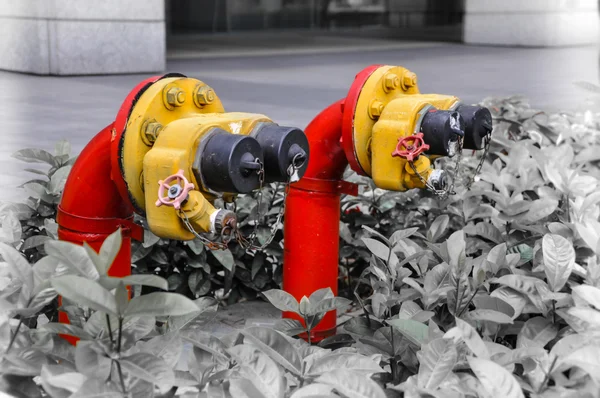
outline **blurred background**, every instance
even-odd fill
[[[599,0],[98,0],[0,0],[0,133],[4,143],[0,149],[0,186],[6,199],[20,194],[13,188],[26,179],[20,163],[9,157],[14,151],[31,146],[51,150],[56,142],[66,138],[77,153],[102,128],[112,122],[126,94],[140,81],[155,74],[178,72],[204,81],[214,88],[228,110],[264,113],[281,124],[304,128],[321,109],[345,96],[357,72],[372,64],[404,65],[418,75],[420,91],[456,95],[469,104],[490,96],[525,95],[534,107],[550,111],[582,110],[593,105],[587,99],[596,96],[599,74]]]

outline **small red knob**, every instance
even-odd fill
[[[418,158],[421,154],[429,149],[429,145],[425,144],[422,133],[418,133],[415,135],[409,136],[399,139],[396,149],[392,153],[392,157],[402,157],[411,162]]]

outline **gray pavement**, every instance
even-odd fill
[[[198,59],[193,56],[193,45],[188,43],[186,56],[174,57],[168,61],[168,71],[182,73],[202,80],[214,87],[228,110],[264,113],[279,123],[304,127],[322,109],[335,100],[344,97],[356,73],[372,63],[402,65],[417,73],[421,91],[457,95],[470,104],[489,96],[505,96],[519,94],[529,97],[534,106],[547,110],[576,109],[590,94],[572,84],[580,80],[598,84],[598,49],[593,47],[538,49],[466,46],[461,44],[414,42],[381,42],[379,46],[371,40],[345,40],[334,50],[331,43],[311,50],[311,46],[286,46],[281,55],[266,48],[258,48],[251,54],[246,51],[235,57],[230,53]],[[101,129],[112,121],[123,99],[134,86],[149,75],[47,77],[0,72],[0,132],[3,144],[0,148],[0,200],[19,200],[25,194],[14,187],[25,181],[29,174],[21,171],[25,165],[9,156],[18,149],[34,147],[52,150],[59,139],[68,139],[77,153]]]

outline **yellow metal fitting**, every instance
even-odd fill
[[[373,100],[370,105],[368,110],[369,116],[372,119],[376,119],[380,116],[384,109],[384,105],[381,101]]]
[[[156,235],[170,239],[189,240],[195,238],[182,221],[187,216],[192,227],[197,232],[209,232],[212,226],[211,217],[216,210],[211,203],[217,195],[202,184],[201,178],[194,173],[194,162],[204,141],[216,127],[234,134],[249,135],[259,123],[273,122],[264,115],[247,113],[215,113],[191,114],[166,124],[152,147],[143,158],[144,188],[143,192],[144,198],[143,202],[149,227]],[[181,212],[169,206],[158,207],[154,204],[159,193],[159,181],[164,180],[169,176],[175,174],[182,169],[186,178],[195,188],[189,192],[189,199],[181,206]]]
[[[397,89],[385,91],[385,82],[386,76],[392,74],[399,77],[410,71],[400,66],[381,66],[372,73],[364,84],[358,98],[353,120],[353,135],[354,151],[358,162],[367,175],[371,175],[371,158],[367,150],[369,141],[371,139],[373,127],[379,118],[374,115],[378,112],[381,114],[389,102],[396,98],[419,93],[417,85],[406,89],[401,83]],[[383,104],[383,108],[377,106],[373,114],[372,104],[377,101]]]
[[[424,185],[404,158],[391,156],[395,149],[399,139],[403,137],[410,136],[418,132],[419,114],[424,107],[432,105],[439,109],[447,109],[459,99],[450,96],[413,94],[401,96],[389,102],[373,127],[370,148],[370,164],[371,176],[376,186],[382,189],[397,191],[403,191],[415,188],[424,188]],[[419,173],[426,181],[433,170],[430,161],[427,156],[421,155],[413,162]],[[363,150],[367,153],[367,147]]]
[[[412,72],[406,71],[403,75],[402,81],[402,85],[405,90],[409,88],[413,87],[417,85],[417,75]]]
[[[206,85],[199,85],[196,89],[194,96],[194,101],[198,107],[200,107],[211,104],[215,99],[215,94],[212,88]]]
[[[122,174],[129,190],[131,200],[137,210],[143,214],[145,210],[145,196],[140,175],[143,171],[143,161],[144,157],[152,147],[153,143],[145,137],[145,123],[156,122],[165,127],[172,121],[205,114],[222,113],[224,109],[217,95],[213,93],[214,102],[199,109],[193,101],[187,100],[180,106],[169,110],[165,105],[165,94],[168,89],[175,87],[187,93],[195,92],[196,87],[205,84],[197,79],[175,77],[161,79],[149,86],[138,99],[129,116],[123,138],[121,150],[119,155],[122,160]],[[179,171],[174,169],[173,173]]]
[[[149,121],[145,121],[142,125],[141,132],[141,136],[142,140],[146,145],[151,146],[153,145],[161,131],[163,127],[160,123],[158,123],[154,120]]]
[[[182,212],[177,215],[182,219],[187,218],[187,219],[193,227],[195,231],[202,232],[212,232],[212,227],[211,216],[218,211],[199,191],[190,191],[187,201],[180,207]],[[174,229],[169,227],[162,231],[165,233],[172,233]],[[178,234],[172,238],[175,239],[182,239]],[[193,239],[194,235],[188,231],[190,238],[188,239]]]
[[[185,92],[179,88],[175,87],[171,87],[167,86],[165,89],[165,93],[164,97],[165,105],[168,109],[173,109],[173,108],[182,106],[185,102],[186,96]]]
[[[400,80],[398,76],[393,73],[389,73],[384,76],[383,85],[384,83],[384,91],[388,92],[397,89],[400,85]]]
[[[417,159],[413,161],[413,165],[417,172],[421,177],[421,178],[416,174],[414,169],[411,166],[409,162],[405,162],[405,167],[404,165],[405,172],[403,177],[404,179],[403,183],[406,187],[423,189],[426,185],[422,182],[428,180],[433,170],[431,166],[431,160],[427,156],[421,155]]]

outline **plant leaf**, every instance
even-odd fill
[[[518,335],[517,340],[517,348],[532,347],[543,347],[556,337],[558,334],[558,329],[551,321],[543,317],[533,317],[526,321]]]
[[[586,345],[565,356],[566,357],[559,358],[557,365],[557,369],[560,370],[574,366],[577,366],[587,373],[596,383],[600,383],[600,346],[596,345]]]
[[[75,351],[75,363],[78,371],[88,377],[93,378],[97,378],[103,381],[107,380],[110,374],[112,365],[112,360],[104,353],[102,349],[96,341],[81,341],[77,343]]]
[[[485,359],[470,357],[466,357],[471,368],[481,383],[482,388],[492,397],[515,398],[525,398],[520,386],[516,379],[503,367],[491,361]]]
[[[446,214],[442,214],[435,219],[431,225],[427,233],[427,240],[433,243],[437,242],[437,241],[446,231],[448,227],[449,221],[449,216]]]
[[[343,369],[336,369],[321,375],[315,381],[319,383],[327,384],[332,386],[340,393],[349,398],[385,398],[386,394],[378,384],[368,377],[357,372]]]
[[[48,152],[44,150],[40,149],[27,148],[18,151],[12,154],[12,157],[30,163],[46,163],[52,166],[59,166],[54,156]]]
[[[455,346],[447,340],[443,339],[436,339],[422,346],[422,350],[417,353],[417,357],[419,361],[418,384],[420,387],[432,390],[437,389],[442,382],[451,374],[454,367],[458,361],[458,353]]]
[[[98,281],[101,285],[107,289],[111,290],[117,287],[122,282],[125,286],[138,285],[155,287],[160,289],[167,290],[168,288],[168,282],[163,278],[156,275],[145,274],[138,274],[134,275],[129,275],[124,277],[120,277],[100,276]]]
[[[91,259],[100,275],[105,275],[113,263],[121,248],[122,244],[122,232],[120,227],[119,229],[107,237],[103,243],[98,253],[85,242],[83,246]]]
[[[154,292],[146,295],[135,297],[130,301],[125,312],[124,316],[175,316],[188,314],[199,311],[197,305],[191,300],[181,294],[175,293]]]
[[[78,274],[82,275],[88,279],[95,280],[99,279],[99,274],[93,262],[90,258],[85,248],[74,243],[63,241],[51,240],[44,243],[44,248],[47,254],[60,260]]]
[[[85,381],[77,391],[72,395],[68,398],[122,398],[123,394],[114,382],[105,382],[100,380],[92,378]]]
[[[600,311],[600,289],[596,287],[588,285],[580,285],[572,288],[573,296],[576,306],[588,305],[597,310]]]
[[[235,262],[232,254],[230,250],[216,250],[214,251],[210,251],[210,252],[227,270],[231,272],[233,269]]]
[[[299,314],[299,310],[300,312],[298,301],[290,294],[282,290],[277,289],[273,289],[262,293],[273,306],[282,311],[286,311],[293,312]]]
[[[472,320],[478,321],[482,321],[493,322],[499,324],[512,324],[513,322],[511,317],[501,312],[489,309],[477,309],[467,313],[468,318]]]
[[[465,245],[464,232],[461,230],[455,232],[448,238],[447,242],[447,246],[449,257],[449,262],[451,266],[457,268],[460,272],[464,267],[466,259],[465,250]]]
[[[335,351],[319,358],[311,364],[306,372],[306,376],[316,377],[327,372],[338,369],[342,369],[360,372],[362,374],[372,375],[372,374],[385,372],[373,359],[372,359],[363,355],[347,352],[335,352]]]
[[[272,359],[291,372],[300,376],[302,371],[302,360],[296,349],[285,336],[274,330],[260,327],[251,327],[241,331],[242,334],[254,345],[266,354]]]
[[[409,319],[392,319],[387,322],[396,329],[411,342],[419,347],[424,343],[428,336],[428,327],[422,323]]]
[[[125,371],[129,373],[130,375],[141,379],[153,384],[159,384],[162,386],[172,386],[174,382],[174,374],[172,370],[163,359],[151,354],[143,352],[140,352],[121,359],[121,365]]]
[[[490,358],[490,354],[488,349],[482,339],[474,328],[466,322],[459,318],[455,318],[456,326],[445,333],[444,338],[448,338],[452,339],[456,342],[463,340],[471,351],[478,357],[486,359]]]
[[[293,319],[284,318],[277,321],[273,327],[276,330],[289,336],[293,336],[297,335],[306,331],[306,330],[300,321]]]
[[[544,270],[552,291],[557,292],[564,286],[570,275],[573,269],[575,260],[575,252],[571,243],[566,239],[560,235],[546,234],[543,239],[542,245],[544,261]]]
[[[85,278],[73,275],[65,275],[51,280],[51,283],[57,293],[74,302],[87,307],[110,314],[118,315],[118,310],[117,305],[114,297],[111,293],[96,282]]]
[[[284,376],[274,361],[268,356],[254,347],[249,345],[239,345],[231,348],[228,351],[236,360],[240,366],[239,371],[242,376],[250,380],[258,390],[270,398],[279,398],[283,396],[285,391]]]
[[[4,243],[0,243],[0,254],[5,262],[8,264],[10,271],[13,277],[17,278],[26,286],[29,293],[33,292],[33,272],[32,267],[29,263],[16,249],[9,245]]]

